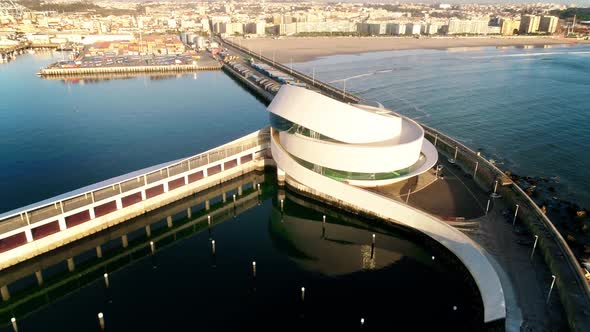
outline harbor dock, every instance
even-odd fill
[[[174,72],[210,71],[222,69],[222,65],[218,63],[216,64],[208,64],[204,66],[201,66],[197,64],[175,65],[149,66],[133,66],[99,67],[77,68],[43,68],[38,74],[41,76],[57,76],[80,75],[105,74],[138,73],[151,73]]]

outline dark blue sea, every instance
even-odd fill
[[[590,208],[590,180],[588,176],[590,128],[587,123],[590,113],[590,45],[582,46],[457,48],[445,50],[416,50],[332,56],[294,65],[295,68],[311,75],[315,67],[316,78],[342,88],[346,79],[346,89],[368,100],[375,100],[396,111],[449,134],[474,149],[480,149],[485,157],[495,160],[501,168],[520,175],[550,178],[560,198],[571,200]]]

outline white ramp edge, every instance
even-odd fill
[[[477,285],[482,299],[484,310],[484,322],[487,323],[506,318],[506,311],[504,293],[498,274],[480,246],[458,230],[428,214],[404,204],[374,193],[329,178],[308,169],[298,163],[284,150],[279,141],[279,134],[271,128],[271,149],[273,157],[277,164],[288,176],[318,193],[343,201],[362,210],[369,210],[381,218],[394,221],[399,224],[409,227],[427,235],[450,250],[463,264],[467,268]]]

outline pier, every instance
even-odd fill
[[[9,47],[0,48],[0,63],[10,61],[8,60],[14,59],[17,55],[22,54],[28,49],[30,48],[30,45],[21,43],[21,44]]]
[[[200,66],[197,64],[188,64],[186,65],[139,66],[102,67],[74,68],[45,68],[40,71],[38,75],[45,76],[64,76],[87,75],[113,74],[138,73],[151,73],[174,72],[182,72],[203,71],[220,70],[223,66],[220,64],[209,64],[205,66]]]
[[[75,288],[89,284],[103,277],[103,272],[107,271],[111,274],[133,262],[150,256],[150,242],[153,242],[157,250],[162,250],[177,242],[199,233],[207,232],[209,216],[211,221],[211,227],[225,222],[258,205],[267,195],[263,189],[258,190],[258,185],[265,185],[265,174],[254,171],[225,182],[217,186],[204,190],[137,218],[132,222],[119,224],[104,231],[91,235],[85,239],[56,249],[49,257],[33,258],[24,263],[8,268],[0,279],[3,295],[7,305],[0,307],[0,326],[7,325],[15,310],[20,311],[19,318],[25,318],[29,314],[66,296]],[[34,288],[35,292],[23,292],[12,294],[9,291],[11,284],[30,275],[35,275],[38,285],[44,287]],[[50,277],[43,272],[60,262],[63,268],[60,273],[63,277],[58,279],[55,275]],[[223,197],[231,197],[234,193],[237,197],[236,202],[223,202]]]
[[[19,209],[0,215],[0,269],[4,269],[89,235],[116,225],[137,216],[166,205],[185,197],[220,184],[254,170],[265,168],[265,158],[269,145],[268,128],[261,130],[219,147],[191,157],[137,171],[108,180]]]

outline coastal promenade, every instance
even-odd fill
[[[565,310],[569,326],[575,331],[585,331],[590,330],[590,288],[580,264],[562,236],[550,220],[530,197],[500,169],[479,154],[460,142],[432,128],[423,125],[427,137],[436,147],[438,151],[449,159],[453,159],[463,172],[471,176],[480,188],[489,193],[493,193],[497,183],[497,192],[500,196],[495,199],[501,199],[508,205],[513,207],[513,214],[518,209],[514,223],[523,224],[535,238],[539,237],[536,245],[550,271],[556,278],[556,285],[559,290],[560,299]]]

